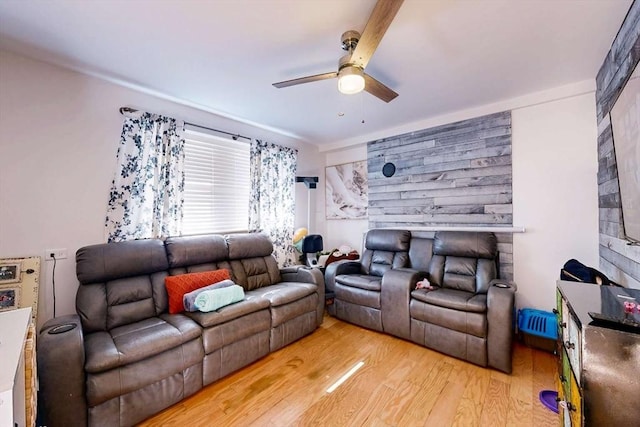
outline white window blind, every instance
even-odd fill
[[[244,231],[248,229],[248,213],[250,186],[250,144],[187,129],[185,133],[185,181],[183,215],[183,235]]]

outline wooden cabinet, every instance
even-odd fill
[[[618,303],[622,308],[622,303],[615,298],[626,300],[640,294],[640,290],[633,290],[572,282],[558,281],[557,286],[558,346],[559,363],[558,370],[558,387],[560,416],[564,426],[592,426],[637,425],[640,418],[640,380],[637,375],[640,370],[640,332],[631,328],[617,327],[612,324],[594,323],[588,313],[591,312],[602,313]]]

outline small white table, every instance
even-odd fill
[[[25,426],[26,419],[25,404],[25,386],[24,345],[31,319],[31,308],[24,308],[0,313],[0,366],[3,366],[0,370],[0,427]]]

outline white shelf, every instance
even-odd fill
[[[24,412],[24,395],[25,391],[24,382],[24,371],[23,354],[24,342],[27,335],[29,322],[31,321],[31,308],[24,308],[0,313],[0,364],[3,368],[0,372],[0,427],[13,426],[15,408],[21,408]],[[23,425],[25,414],[16,414],[21,426]],[[18,396],[14,396],[14,389],[17,389]]]

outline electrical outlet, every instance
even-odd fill
[[[45,260],[48,261],[52,261],[53,259],[52,253],[54,255],[56,260],[65,259],[67,258],[67,251],[66,247],[61,249],[46,249],[45,252]]]

